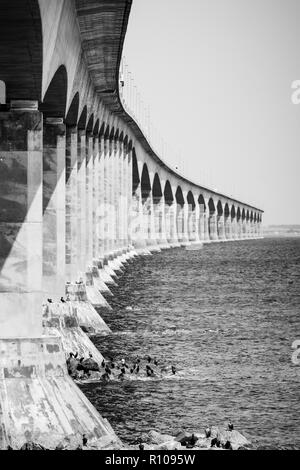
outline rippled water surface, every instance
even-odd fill
[[[141,257],[128,266],[111,303],[113,311],[103,317],[114,333],[106,338],[92,338],[104,356],[117,360],[124,356],[129,362],[148,354],[155,356],[163,363],[177,365],[178,375],[161,379],[141,379],[132,381],[86,384],[81,388],[103,416],[107,418],[121,438],[129,443],[151,429],[170,434],[181,428],[191,431],[201,431],[206,424],[224,425],[230,417],[236,428],[249,437],[256,447],[279,448],[300,448],[300,399],[299,388],[300,366],[292,364],[292,342],[300,337],[300,238],[256,240],[206,245],[201,251],[188,251],[181,249],[167,250],[149,257]]]

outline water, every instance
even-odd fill
[[[115,334],[105,337],[94,337],[94,342],[104,355],[116,360],[124,357],[130,362],[147,354],[158,357],[163,363],[177,365],[178,375],[161,379],[148,379],[100,384],[83,384],[82,389],[103,416],[108,419],[118,434],[125,442],[132,443],[143,433],[153,429],[170,435],[180,428],[190,431],[202,431],[206,424],[224,425],[230,417],[237,429],[251,439],[255,448],[300,448],[300,411],[299,388],[300,366],[292,364],[292,342],[300,337],[300,238],[258,240],[206,245],[202,251],[187,251],[183,249],[167,250],[149,257],[141,257],[129,266],[119,283],[119,287],[112,302],[113,311],[104,318]]]

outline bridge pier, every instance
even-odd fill
[[[0,450],[10,446],[17,450],[26,442],[31,441],[52,449],[67,439],[71,448],[76,448],[82,441],[83,432],[90,440],[100,445],[104,437],[116,445],[120,443],[107,421],[103,419],[68,375],[61,336],[43,336],[42,299],[44,294],[59,295],[63,286],[58,285],[57,279],[64,270],[57,274],[57,261],[64,255],[64,248],[60,247],[57,236],[64,234],[65,220],[61,226],[63,211],[60,198],[54,185],[54,180],[62,191],[65,157],[60,161],[64,147],[64,130],[61,124],[47,121],[44,127],[44,149],[43,144],[43,115],[37,109],[37,102],[12,102],[10,112],[0,112],[1,155],[0,188],[0,231],[1,241],[0,248],[1,271],[0,294],[1,305],[0,314],[0,397],[1,421]],[[44,252],[47,257],[43,264],[43,224],[51,221],[53,226],[51,239],[44,236]],[[43,178],[45,183],[43,203]],[[50,245],[54,250],[54,257],[50,250]],[[43,290],[42,279],[46,286]],[[43,206],[45,210],[43,220]]]

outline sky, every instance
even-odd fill
[[[124,49],[125,58],[143,101],[149,105],[152,121],[159,130],[169,151],[165,160],[194,181],[238,198],[264,210],[264,224],[300,224],[300,105],[292,102],[292,83],[300,78],[300,0],[133,0]]]

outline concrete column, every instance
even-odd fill
[[[105,182],[104,178],[105,168],[105,157],[104,138],[105,137],[101,136],[100,141],[100,157],[98,178],[98,182],[99,192],[98,191],[97,224],[98,246],[99,258],[103,260],[104,258],[104,254],[105,226]]]
[[[156,241],[154,238],[154,211],[151,191],[149,194],[142,194],[143,217],[144,232],[146,244],[147,246],[152,248],[156,243]]]
[[[124,192],[124,179],[127,174],[125,167],[124,152],[124,146],[123,141],[119,141],[119,174],[118,197],[118,204],[117,208],[118,214],[118,221],[117,225],[119,228],[119,239],[118,246],[121,253],[125,247],[125,230],[126,210],[126,206],[125,202],[126,200]],[[125,174],[126,171],[126,175]]]
[[[134,246],[139,250],[144,250],[146,247],[146,236],[145,232],[143,207],[141,189],[140,183],[132,195],[132,221],[131,225],[132,229],[132,238]]]
[[[218,239],[220,240],[224,240],[225,238],[225,228],[224,211],[223,213],[223,214],[217,216],[217,227]],[[224,210],[224,208],[222,209]]]
[[[44,297],[58,299],[65,294],[65,235],[66,223],[65,219],[66,215],[65,206],[65,181],[66,137],[66,128],[62,118],[46,118],[44,122],[43,137],[43,246],[43,287]]]
[[[77,193],[77,148],[78,144],[77,133],[77,127],[67,127],[66,130],[66,280],[70,282],[75,282],[79,276],[80,267],[78,261],[79,252],[78,251],[77,230],[78,220],[77,212],[78,208]]]
[[[86,224],[85,228],[86,230],[85,234],[86,248],[86,267],[91,265],[93,257],[93,199],[93,137],[91,133],[87,131],[86,140]]]
[[[110,140],[109,145],[109,192],[108,208],[108,212],[109,228],[108,226],[109,234],[109,256],[111,257],[114,250],[115,230],[115,214],[114,199],[115,177],[115,145],[114,140]]]
[[[196,201],[195,210],[195,226],[194,224],[195,232],[195,241],[198,242],[200,241],[200,207],[198,203],[198,201]]]
[[[237,239],[241,239],[242,237],[242,220],[240,215],[239,219],[236,220],[236,237]]]
[[[217,216],[216,212],[211,212],[209,216],[209,232],[210,240],[216,241],[218,240],[217,227]]]
[[[196,240],[196,207],[192,207],[192,205],[187,203],[186,202],[188,209],[188,218],[187,222],[188,230],[187,229],[188,236],[188,240],[191,242],[195,242]]]
[[[123,191],[124,166],[123,163],[124,158],[123,153],[123,143],[118,139],[117,160],[117,173],[116,196],[116,219],[117,249],[120,254],[123,250],[124,238],[124,223],[125,215],[124,211],[125,211]]]
[[[180,245],[178,234],[178,229],[177,224],[178,226],[177,215],[177,204],[175,200],[173,200],[169,205],[169,209],[170,229],[170,239],[167,239],[170,246],[175,247],[179,247]],[[167,204],[165,204],[166,208]]]
[[[208,208],[204,214],[203,213],[204,219],[204,240],[206,241],[210,241],[209,228],[209,221]]]
[[[177,203],[175,204],[176,208],[176,229],[179,243],[182,244],[184,241],[184,204],[181,204],[183,205]]]
[[[202,241],[206,240],[205,235],[205,209],[206,209],[204,204],[203,203],[199,204],[201,203],[198,204],[199,208],[199,237],[201,241]]]
[[[170,243],[171,237],[171,208],[170,210],[171,204],[164,201],[164,216],[165,222],[166,238],[168,242],[169,243]]]
[[[80,275],[82,278],[86,270],[86,262],[87,258],[86,253],[86,135],[85,130],[80,130],[78,131],[77,174],[77,198],[78,206],[77,213],[78,217],[77,230],[77,245],[78,257],[80,269]]]
[[[241,218],[241,237],[242,239],[246,238],[246,219]]]
[[[93,242],[92,247],[92,255],[93,261],[99,259],[100,254],[99,251],[99,222],[98,217],[99,199],[99,195],[100,187],[99,189],[100,177],[100,154],[99,137],[94,135],[93,142],[93,179],[92,188],[93,192],[92,196],[93,206],[92,231]]]
[[[132,149],[130,152],[127,146],[124,149],[125,166],[126,170],[125,181],[125,187],[126,209],[125,234],[126,246],[131,246],[133,241],[132,236],[132,210],[133,198],[132,194],[133,190],[132,173]],[[127,186],[126,184],[127,181]]]
[[[231,240],[233,238],[232,234],[232,230],[231,219],[230,212],[228,216],[224,215],[225,234],[225,238],[228,240]]]
[[[250,222],[250,237],[253,238],[254,238],[254,223],[253,218]]]
[[[120,173],[119,175],[120,169],[119,167],[120,163],[120,155],[119,140],[115,138],[113,142],[113,165],[112,194],[113,212],[112,216],[113,224],[112,251],[115,257],[118,250],[120,239],[120,222],[118,209],[119,199],[119,183]]]
[[[166,234],[166,230],[165,209],[165,205],[164,196],[162,195],[161,197],[153,198],[154,220],[154,229],[156,241],[160,248],[166,248],[168,245]]]
[[[235,240],[237,239],[237,229],[236,218],[236,214],[233,218],[231,215],[231,227],[232,239]]]
[[[104,142],[104,212],[103,216],[104,234],[104,255],[107,256],[109,252],[110,248],[109,238],[111,233],[109,232],[110,226],[109,213],[110,199],[110,170],[109,139],[105,137]]]
[[[37,111],[37,102],[20,103],[21,111],[17,110],[18,102],[14,102],[14,108],[7,112],[0,112],[0,263],[1,267],[0,276],[0,338],[19,337],[36,337],[42,334],[42,176],[42,161],[43,119],[41,113]]]
[[[250,238],[250,219],[247,219],[246,217],[246,238]]]

